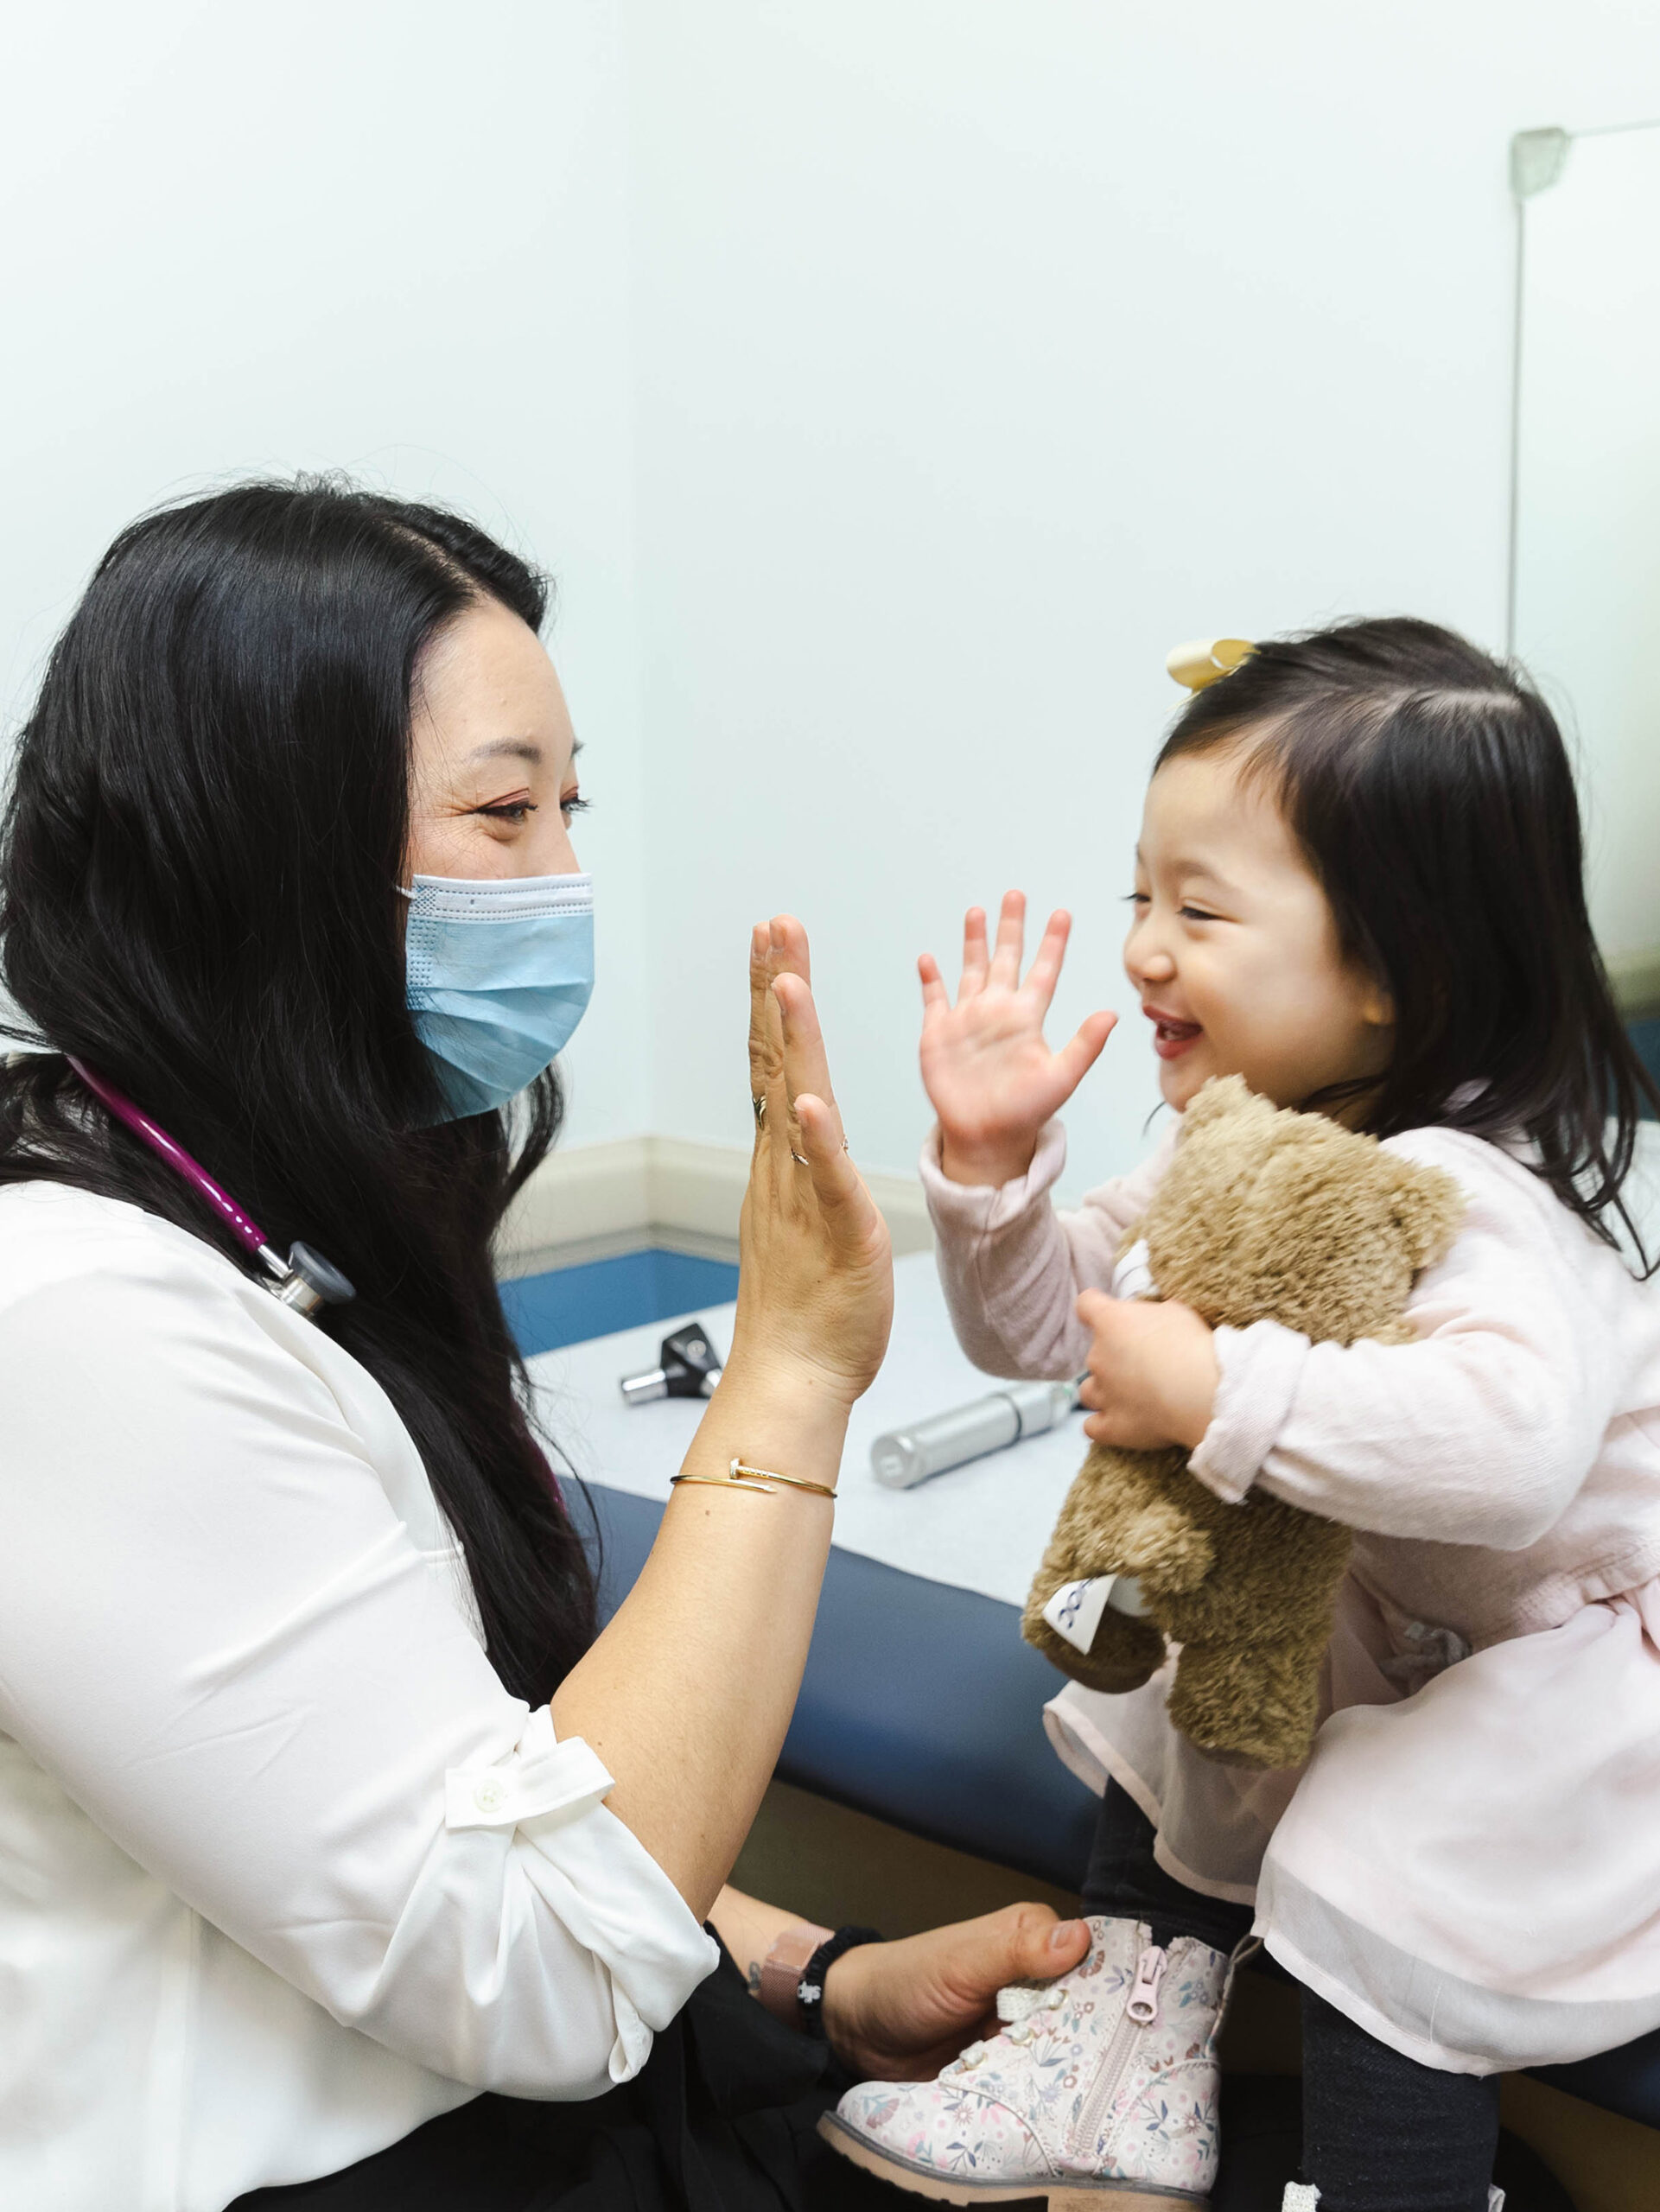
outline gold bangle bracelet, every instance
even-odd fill
[[[730,1461],[727,1475],[698,1475],[682,1472],[671,1478],[671,1487],[684,1484],[720,1487],[735,1487],[772,1493],[774,1485],[779,1484],[836,1499],[835,1487],[781,1472],[749,1466],[735,1457]]]

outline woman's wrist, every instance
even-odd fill
[[[686,1465],[700,1473],[725,1473],[735,1455],[747,1466],[773,1471],[834,1489],[839,1473],[851,1399],[827,1385],[822,1370],[782,1358],[736,1360],[728,1365],[704,1414]]]
[[[781,1411],[790,1419],[817,1427],[844,1426],[862,1391],[854,1381],[809,1353],[751,1344],[740,1325],[711,1404],[742,1405],[770,1419]]]

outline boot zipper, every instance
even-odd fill
[[[1168,1962],[1167,1954],[1161,1947],[1149,1945],[1140,1953],[1135,1982],[1123,2016],[1113,2034],[1095,2085],[1091,2093],[1075,2133],[1074,2144],[1078,2155],[1089,2158],[1094,2154],[1103,2124],[1127,2072],[1141,2031],[1157,2021],[1160,1986]]]

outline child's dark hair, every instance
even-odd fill
[[[1268,779],[1332,909],[1342,949],[1388,988],[1395,1008],[1395,1053],[1382,1080],[1337,1086],[1304,1103],[1320,1108],[1364,1096],[1361,1127],[1381,1137],[1432,1123],[1497,1140],[1524,1132],[1536,1150],[1534,1170],[1605,1242],[1616,1243],[1615,1216],[1649,1273],[1654,1269],[1622,1199],[1643,1099],[1660,1104],[1618,1012],[1586,910],[1578,800],[1567,751],[1552,713],[1523,674],[1451,632],[1424,621],[1396,619],[1352,621],[1298,638],[1265,641],[1235,672],[1197,694],[1178,717],[1155,765],[1233,744],[1247,747],[1250,772]]]

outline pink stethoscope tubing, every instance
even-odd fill
[[[264,1232],[207,1171],[142,1109],[73,1055],[65,1055],[69,1066],[110,1112],[168,1163],[210,1204],[245,1247],[276,1276],[284,1301],[308,1313],[315,1300],[302,1303],[288,1294],[299,1286],[301,1278],[270,1244]],[[563,1491],[557,1471],[549,1464],[548,1471],[561,1512],[569,1517]]]
[[[281,1279],[289,1274],[288,1265],[266,1240],[265,1233],[210,1174],[143,1110],[73,1055],[66,1055],[69,1066],[113,1115],[173,1166],[211,1205],[245,1248]]]

